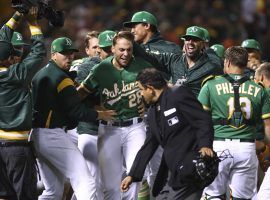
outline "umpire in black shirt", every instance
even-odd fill
[[[186,156],[191,152],[200,152],[202,156],[208,156],[212,157],[215,153],[212,151],[213,133],[213,127],[210,116],[205,112],[193,93],[185,86],[175,87],[168,87],[166,82],[159,71],[155,70],[154,68],[146,69],[139,73],[137,78],[140,90],[145,102],[151,105],[148,111],[147,116],[148,124],[147,137],[144,144],[138,153],[134,162],[131,170],[127,177],[122,181],[121,188],[123,192],[127,191],[132,182],[141,181],[146,167],[148,163],[158,146],[160,145],[164,148],[163,159],[153,187],[153,195],[157,196],[165,184],[167,179],[166,173],[170,171],[170,178],[168,184],[171,189],[168,199],[187,200],[199,200],[203,189],[195,187],[194,184],[188,184],[182,181],[177,174],[177,170]]]

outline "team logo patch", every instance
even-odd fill
[[[17,39],[17,41],[21,41],[22,40],[22,36],[18,34],[17,35],[16,41]]]
[[[195,27],[191,27],[190,30],[190,32],[197,32],[199,30]]]
[[[108,33],[106,36],[106,41],[112,41],[112,40],[114,36],[115,35],[111,36],[113,35],[110,36]]]
[[[179,120],[177,116],[174,117],[167,120],[169,126],[172,126],[180,122],[179,121]]]

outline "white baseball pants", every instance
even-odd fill
[[[141,122],[127,127],[121,127],[99,124],[98,149],[98,155],[101,174],[101,178],[102,184],[104,191],[104,199],[107,200],[121,200],[119,199],[135,200],[137,199],[139,187],[140,183],[133,183],[129,189],[128,194],[122,195],[120,191],[120,186],[122,178],[123,170],[123,163],[124,161],[126,168],[128,174],[130,170],[137,153],[140,149],[144,142],[146,137],[145,130],[145,123]]]
[[[257,183],[257,172],[258,162],[255,150],[255,143],[243,142],[238,141],[240,140],[232,141],[214,141],[213,145],[213,149],[217,152],[218,156],[225,150],[229,150],[229,151],[233,158],[228,158],[224,160],[219,163],[219,173],[216,178],[212,184],[205,188],[204,192],[212,197],[221,195],[226,193],[227,185],[231,189],[233,197],[239,198],[250,199],[255,195],[255,190]],[[215,198],[212,199],[215,200]]]
[[[96,193],[95,180],[91,175],[89,171],[85,160],[78,148],[74,144],[68,137],[66,133],[63,129],[59,128],[52,129],[40,128],[33,129],[30,137],[34,144],[37,154],[38,158],[37,159],[41,177],[45,187],[45,189],[40,197],[39,195],[39,200],[61,200],[63,192],[65,180],[68,178],[70,179],[71,185],[78,200],[96,200]]]

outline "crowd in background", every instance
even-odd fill
[[[267,49],[270,49],[270,0],[238,0],[234,1],[218,0],[179,0],[181,1],[169,0],[164,1],[158,0],[151,0],[147,1],[139,0],[134,0],[130,1],[124,0],[108,0],[104,1],[90,0],[71,0],[67,1],[61,0],[50,2],[56,8],[64,10],[66,19],[64,27],[60,28],[55,28],[48,25],[47,20],[44,20],[43,25],[44,34],[47,39],[47,44],[57,37],[64,35],[69,37],[76,41],[78,46],[81,51],[81,57],[84,53],[83,38],[88,30],[97,30],[102,31],[106,29],[115,30],[119,30],[123,29],[122,23],[129,20],[134,13],[140,10],[146,10],[152,13],[157,17],[159,24],[159,30],[166,39],[178,43],[182,43],[178,36],[183,35],[187,27],[194,24],[207,28],[210,32],[212,44],[219,43],[223,44],[226,48],[233,45],[240,45],[241,41],[247,38],[256,38],[262,45],[263,59],[270,60]],[[1,11],[0,23],[3,24],[11,15],[13,11],[11,7],[11,0],[0,0],[0,13]],[[27,31],[23,35],[29,34]]]

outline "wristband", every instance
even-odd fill
[[[29,26],[31,34],[31,35],[35,35],[42,34],[41,30],[39,26],[35,26],[31,25]]]

